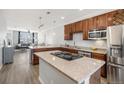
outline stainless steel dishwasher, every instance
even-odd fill
[[[92,58],[90,57],[92,57],[92,53],[87,51],[80,50],[79,49],[78,54],[84,56]]]

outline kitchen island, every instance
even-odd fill
[[[39,64],[39,58],[35,55],[34,54],[34,53],[46,51],[52,51],[56,50],[65,51],[73,53],[78,53],[78,51],[85,51],[93,53],[98,53],[99,54],[106,55],[107,51],[105,49],[101,49],[93,50],[89,48],[85,47],[77,48],[72,47],[58,46],[37,46],[33,47],[31,46],[29,47],[30,51],[30,63],[34,65]]]
[[[55,56],[50,54],[58,51],[58,50],[54,51],[50,51],[40,52],[35,53],[39,58],[39,78],[41,82],[41,83],[50,84],[80,84],[85,83],[83,84],[96,83],[100,83],[100,71],[101,67],[106,63],[103,61],[99,60],[86,57],[83,57],[75,60],[69,61],[63,59]]]

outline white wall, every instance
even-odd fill
[[[3,41],[5,38],[7,29],[6,26],[6,22],[5,18],[3,14],[3,12],[4,11],[0,10],[0,46],[2,46]]]
[[[97,48],[107,48],[107,44],[106,40],[95,40],[97,41],[93,40],[82,40],[82,33],[74,34],[73,36],[73,40],[66,40],[68,41],[64,40],[64,26],[63,25],[61,26],[47,30],[48,31],[44,31],[45,34],[46,32],[46,43],[48,44],[52,44],[56,45],[65,44],[65,43],[70,45],[74,45],[74,41],[75,41],[77,46],[80,46],[89,47],[93,46]],[[44,37],[43,33],[42,36],[43,37]]]
[[[6,26],[6,21],[4,17],[3,12],[4,11],[0,10],[0,69],[2,65],[2,49],[1,49],[3,45],[3,41],[5,38],[7,29]]]
[[[50,30],[41,30],[39,33],[39,41],[40,43],[53,44],[57,45],[64,44],[64,36],[63,38],[64,34],[64,28],[61,26],[58,27],[49,29]]]

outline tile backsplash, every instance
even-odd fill
[[[76,46],[90,47],[94,47],[103,49],[107,49],[107,40],[82,40],[82,33],[75,33],[73,36],[73,40],[67,41],[65,41],[65,43],[73,46],[74,45],[74,41]]]

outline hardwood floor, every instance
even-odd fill
[[[39,78],[39,70],[38,65],[34,65],[36,66],[29,64],[29,54],[28,50],[26,51],[16,51],[14,57],[14,62],[11,64],[4,65],[0,71],[0,84],[40,84],[40,82],[38,78]]]

